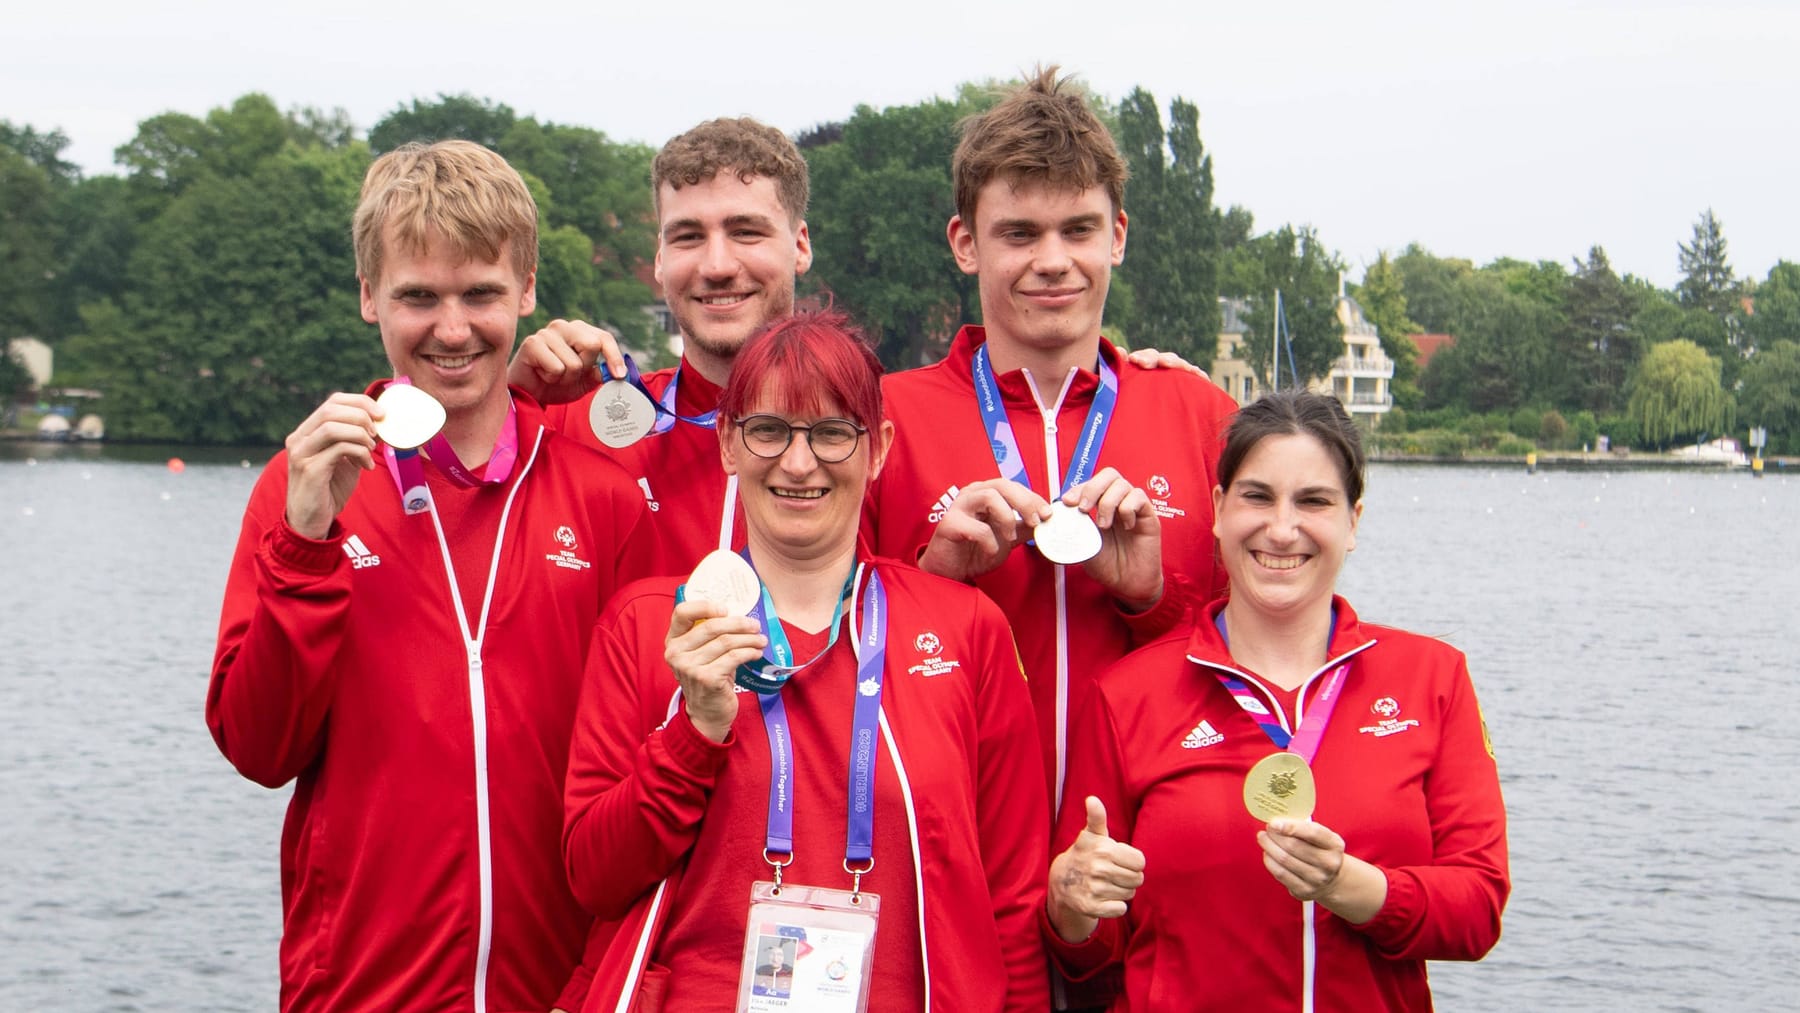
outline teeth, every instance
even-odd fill
[[[427,356],[426,358],[437,366],[447,369],[454,369],[461,368],[473,362],[476,358],[473,354],[455,357],[439,356]]]
[[[729,295],[725,296],[716,296],[702,297],[698,300],[704,305],[719,306],[733,305],[745,300],[748,296],[736,295]]]
[[[812,499],[822,498],[826,491],[822,489],[792,490],[776,488],[771,490],[779,498]]]
[[[1258,552],[1252,552],[1253,557],[1260,565],[1277,570],[1290,570],[1296,568],[1306,561],[1304,556],[1274,556]]]

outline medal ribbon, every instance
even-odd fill
[[[735,678],[739,685],[758,693],[776,693],[787,680],[829,652],[839,636],[844,605],[852,596],[856,574],[854,568],[840,591],[832,618],[828,643],[819,653],[803,664],[795,664],[792,648],[785,634],[766,585],[760,585],[760,599],[747,615],[757,622],[768,641],[763,658],[739,665]],[[745,546],[738,554],[754,569],[749,547]]]
[[[478,479],[460,460],[448,440],[439,432],[424,447],[428,459],[457,484],[464,487],[504,484],[510,477],[518,455],[517,408],[509,393],[506,416],[484,471],[484,477]],[[384,458],[401,496],[405,513],[412,516],[429,509],[430,501],[419,448],[400,450],[384,445]],[[390,382],[410,385],[410,378],[398,375]]]
[[[675,408],[677,391],[682,369],[678,367],[663,395],[659,398],[651,393],[642,379],[641,373],[629,353],[621,353],[626,366],[626,375],[623,379],[645,396],[656,410],[656,418],[651,431],[653,435],[670,431],[678,420],[710,429],[716,426],[717,409],[692,417],[679,415]],[[603,361],[597,364],[603,380],[610,381],[614,378]]]
[[[863,601],[863,618],[857,643],[858,667],[850,753],[845,857],[846,864],[872,860],[872,850],[876,756],[887,632],[887,614],[884,588],[878,573],[871,567]],[[759,694],[761,711],[770,748],[771,772],[765,849],[767,853],[793,855],[792,783],[794,758],[785,707],[778,691]]]
[[[1030,488],[1030,483],[1024,462],[992,372],[986,343],[975,351],[972,361],[972,375],[977,395],[977,400],[992,451],[1002,476]],[[1118,378],[1101,355],[1095,364],[1100,383],[1083,424],[1081,435],[1056,498],[1091,477],[1112,419],[1118,398]],[[1056,454],[1057,448],[1052,445],[1046,447],[1046,454]]]
[[[1291,735],[1262,701],[1246,683],[1217,669],[1213,669],[1214,675],[1243,710],[1252,716],[1262,730],[1276,746],[1298,755],[1310,765],[1319,747],[1324,731],[1339,700],[1339,692],[1350,664],[1346,661],[1335,669],[1315,697],[1311,708],[1307,709],[1299,729]],[[1229,639],[1222,612],[1215,617],[1215,624],[1229,646]],[[1335,629],[1335,609],[1332,624]]]

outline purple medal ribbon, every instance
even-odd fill
[[[652,394],[644,382],[640,371],[632,357],[627,353],[621,353],[627,369],[624,380],[641,393],[650,401],[656,412],[656,417],[651,431],[652,435],[665,433],[672,430],[677,420],[710,429],[716,427],[717,409],[692,417],[679,415],[675,408],[677,391],[682,369],[678,366],[664,393],[660,398]],[[597,364],[603,380],[610,381],[614,379],[604,361]]]
[[[441,431],[425,445],[428,458],[454,482],[463,487],[504,484],[511,476],[518,454],[517,409],[509,393],[506,417],[485,469],[483,478],[476,478],[471,470],[464,466]],[[384,458],[401,496],[405,513],[411,515],[424,512],[429,506],[429,496],[418,449],[398,450],[384,445]],[[411,385],[409,377],[396,376],[391,383]]]
[[[845,863],[871,861],[872,853],[876,757],[887,631],[885,592],[878,573],[871,566],[864,596],[855,702],[851,741]],[[766,854],[793,854],[792,780],[794,759],[784,704],[780,693],[759,694],[761,710],[770,747],[771,772],[766,839]]]

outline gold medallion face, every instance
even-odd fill
[[[1246,809],[1253,818],[1265,823],[1276,818],[1310,819],[1316,804],[1316,788],[1312,772],[1304,759],[1295,753],[1282,751],[1270,755],[1257,762],[1246,776],[1243,796]]]

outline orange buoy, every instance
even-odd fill
[[[168,469],[173,473],[179,474],[185,470],[185,462],[178,457],[173,457],[168,460],[167,465]]]

